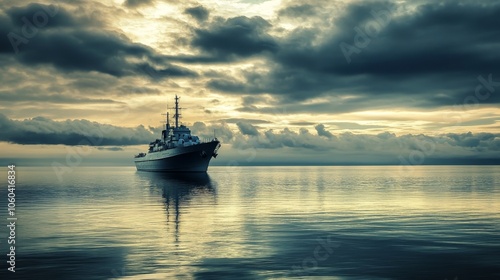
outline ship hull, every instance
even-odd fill
[[[134,159],[137,170],[141,171],[162,172],[206,172],[213,154],[220,143],[219,141],[214,141],[210,142],[184,147],[179,147],[158,152],[148,153],[146,156]]]

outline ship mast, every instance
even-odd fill
[[[169,112],[167,112],[167,121],[166,126],[167,134],[170,129],[169,116]]]
[[[178,102],[179,98],[176,94],[175,99],[175,116],[174,114],[175,120],[175,128],[178,128],[178,123],[180,115],[179,112],[179,106]]]

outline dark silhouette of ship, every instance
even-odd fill
[[[179,98],[176,94],[175,99],[175,112],[174,116],[175,122],[175,126],[170,126],[169,115],[167,111],[167,120],[165,130],[162,131],[161,139],[157,139],[149,144],[149,148],[148,153],[141,153],[135,156],[134,160],[137,170],[142,171],[167,172],[206,172],[211,159],[217,157],[218,150],[221,146],[220,141],[214,136],[213,140],[205,141],[201,141],[198,136],[192,135],[190,129],[184,125],[179,125],[180,110],[179,105]]]

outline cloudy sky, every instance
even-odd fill
[[[39,2],[2,0],[0,15],[0,146],[2,162],[40,163],[82,161],[89,164],[132,164],[132,155],[146,150],[148,142],[158,138],[165,108],[173,105],[173,96],[180,95],[183,109],[182,122],[191,127],[194,133],[207,138],[216,133],[223,143],[220,155],[213,163],[235,165],[258,164],[468,164],[500,163],[500,3],[496,1],[426,1],[240,0],[172,1],[168,0],[84,1],[65,1]]]

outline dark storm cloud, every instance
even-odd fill
[[[244,135],[251,135],[255,136],[260,134],[259,133],[256,127],[249,123],[243,122],[237,122],[236,124],[239,129],[240,132]]]
[[[8,27],[1,27],[2,39],[0,43],[0,55],[12,55],[18,61],[27,66],[38,65],[51,65],[61,71],[96,71],[118,77],[136,75],[143,76],[153,79],[161,79],[167,77],[195,76],[197,74],[182,67],[169,64],[164,57],[160,56],[152,49],[146,46],[132,42],[122,34],[91,28],[90,19],[73,16],[61,7],[57,7],[38,4],[31,4],[27,6],[11,8],[4,15],[0,14],[0,21]]]
[[[207,84],[209,88],[226,93],[247,94],[273,94],[280,97],[275,105],[308,99],[319,96],[332,96],[353,95],[357,97],[349,110],[356,110],[379,100],[385,101],[385,109],[392,106],[431,107],[461,104],[469,98],[475,98],[482,104],[500,103],[500,95],[492,93],[500,91],[500,53],[498,49],[500,41],[500,2],[479,3],[470,1],[454,2],[420,2],[413,11],[390,2],[374,2],[349,4],[342,15],[335,20],[335,26],[318,26],[311,28],[297,28],[280,38],[270,39],[275,44],[264,55],[269,61],[269,71],[265,73],[247,71],[242,73],[243,79],[214,78]],[[295,6],[283,7],[280,13],[312,13],[311,8]],[[215,52],[235,53],[214,44],[210,51]],[[488,98],[478,98],[476,88],[481,87],[479,94]]]
[[[420,8],[419,13],[407,23],[415,27],[417,32],[425,32],[424,36],[420,36],[413,33],[405,34],[405,39],[409,40],[408,45],[404,50],[397,49],[393,57],[384,59],[385,64],[383,70],[388,74],[400,73],[409,74],[435,72],[468,73],[472,75],[483,72],[498,72],[498,62],[500,57],[493,46],[500,42],[499,35],[500,31],[494,27],[500,25],[500,7],[498,3],[492,6],[467,4],[463,5],[451,3],[441,6],[426,5]],[[389,27],[388,31],[391,36],[391,41],[385,43],[397,46],[396,35],[406,31],[402,24],[397,24]],[[401,67],[404,62],[414,67]],[[416,52],[417,56],[413,58],[410,54]],[[399,59],[403,59],[401,64],[395,62]],[[427,39],[423,42],[418,40],[423,37]]]
[[[348,15],[338,22],[342,32],[331,42],[337,45],[343,42],[354,43],[355,27],[360,26],[361,31],[370,32],[370,26],[382,25],[378,34],[374,34],[374,38],[367,42],[366,48],[357,56],[352,55],[352,65],[342,63],[320,64],[316,66],[310,64],[304,66],[322,72],[329,72],[339,74],[369,74],[379,76],[393,75],[402,76],[421,74],[444,73],[468,73],[474,76],[482,72],[490,73],[498,70],[498,63],[500,56],[492,45],[500,42],[500,31],[496,28],[500,23],[500,4],[486,5],[479,5],[475,2],[463,3],[449,1],[444,3],[431,3],[420,5],[413,14],[401,17],[397,16],[397,8],[391,4],[386,3],[358,6],[354,5],[347,11]],[[341,58],[334,55],[328,62]],[[287,60],[294,64],[294,60]]]
[[[324,125],[323,124],[319,124],[315,126],[315,128],[317,132],[318,136],[323,136],[328,138],[332,138],[334,137],[332,133],[326,130]]]
[[[401,164],[405,165],[436,164],[442,163],[449,164],[500,164],[500,134],[480,133],[446,134],[433,136],[408,134],[398,136],[392,133],[386,132],[375,135],[365,134],[355,134],[348,132],[337,134],[333,133],[320,124],[316,126],[316,134],[310,133],[307,129],[303,128],[296,132],[286,128],[280,131],[269,130],[257,135],[243,138],[236,134],[235,141],[239,149],[255,149],[259,150],[266,149],[265,155],[272,154],[274,150],[281,153],[288,148],[303,149],[305,154],[310,152],[315,153],[315,162],[322,161],[329,158],[333,162],[348,162],[355,157],[357,164]],[[297,158],[298,163],[303,162],[304,158]]]
[[[45,28],[68,27],[77,27],[82,25],[93,26],[101,26],[100,22],[82,13],[77,13],[73,15],[67,11],[61,8],[57,5],[49,5],[34,3],[32,3],[25,6],[19,7],[13,7],[7,10],[6,12],[14,26],[22,27],[24,25],[28,22],[32,24],[36,28],[40,27]]]
[[[13,26],[11,21],[9,17],[4,13],[1,10],[0,13],[0,53],[10,52],[13,50],[8,37],[7,34],[13,30]]]
[[[183,67],[173,65],[169,65],[163,68],[156,68],[147,63],[142,63],[134,66],[135,73],[143,75],[151,79],[162,79],[166,77],[196,77],[197,75],[195,72]]]
[[[76,145],[107,146],[116,146],[145,144],[150,142],[155,136],[151,131],[142,126],[131,128],[120,127],[83,120],[76,120],[56,121],[42,117],[27,119],[21,121],[9,119],[4,115],[0,113],[0,129],[2,132],[0,135],[0,141],[21,144],[53,144]]]
[[[126,0],[124,3],[125,6],[133,8],[145,5],[149,5],[153,3],[155,1],[151,0]]]
[[[209,10],[204,7],[200,5],[200,6],[193,7],[187,8],[183,11],[187,14],[191,16],[197,20],[199,22],[203,22],[207,20],[209,16]]]
[[[482,141],[492,141],[492,147],[497,149],[500,148],[500,143],[497,138],[495,142],[496,135],[489,133],[478,133],[474,135],[470,132],[462,134],[451,133],[446,135],[452,140],[452,142],[459,146],[466,147],[479,147]]]
[[[172,61],[177,61],[185,63],[225,63],[232,62],[236,60],[264,54],[270,52],[276,51],[278,44],[277,39],[272,36],[268,33],[272,27],[271,23],[259,16],[255,16],[250,18],[245,16],[240,16],[231,18],[214,17],[210,22],[205,22],[202,28],[193,28],[193,36],[190,41],[191,47],[199,51],[199,55],[184,55],[166,56]],[[208,77],[212,76],[210,71],[204,74]],[[217,77],[221,78],[220,73],[215,73]]]
[[[243,16],[226,19],[218,19],[210,24],[207,28],[199,29],[195,29],[194,39],[192,41],[192,46],[200,49],[206,53],[222,58],[230,56],[237,56],[246,57],[265,52],[274,50],[277,46],[275,40],[267,32],[271,25],[269,22],[260,17],[254,17],[250,18]]]
[[[299,18],[305,18],[316,15],[316,11],[318,7],[315,6],[310,4],[298,4],[296,5],[291,5],[281,9],[278,12],[278,16],[282,17]]]

